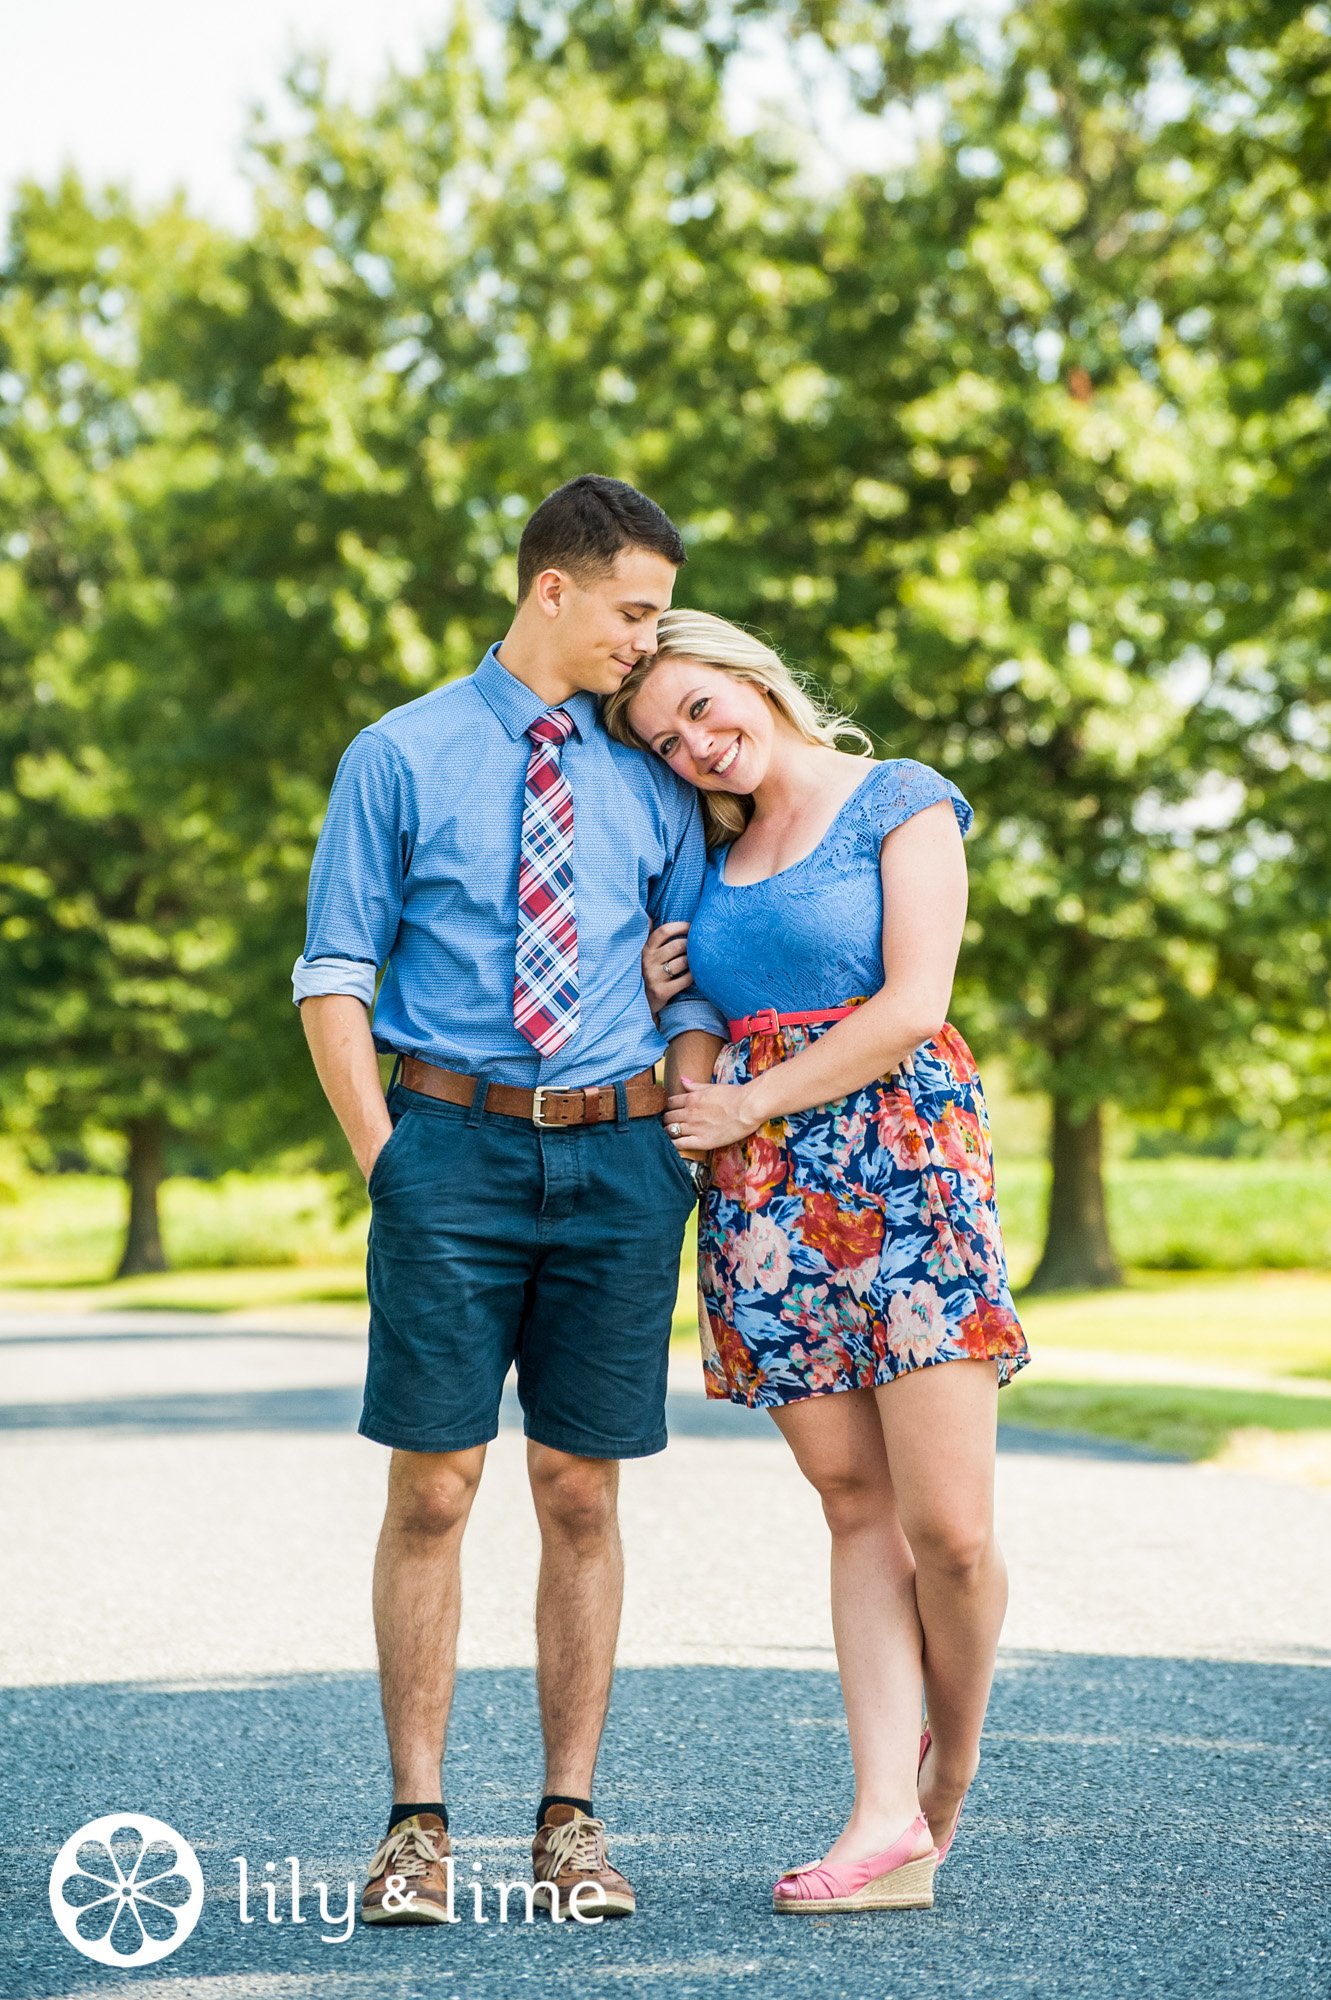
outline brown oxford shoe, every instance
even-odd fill
[[[568,1804],[556,1803],[549,1806],[533,1842],[533,1874],[543,1901],[549,1905],[551,1914],[567,1918],[575,1913],[582,1919],[627,1917],[635,1913],[636,1899],[629,1881],[608,1862],[605,1823]],[[581,1887],[583,1891],[571,1907],[570,1896]]]
[[[439,1815],[424,1812],[402,1820],[378,1847],[369,1866],[369,1878],[361,1900],[361,1920],[368,1924],[435,1924],[456,1921],[451,1910],[449,1871],[444,1865],[451,1853],[450,1838]]]

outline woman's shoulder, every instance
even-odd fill
[[[892,758],[876,763],[851,800],[857,823],[879,840],[918,813],[945,800],[952,804],[961,834],[966,835],[973,821],[973,810],[956,785],[933,767],[911,758]]]

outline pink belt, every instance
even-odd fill
[[[779,1013],[769,1007],[749,1016],[727,1022],[731,1041],[737,1041],[751,1034],[771,1034],[787,1027],[799,1027],[832,1022],[846,1017],[856,1010],[852,1005],[827,1010],[787,1013]]]

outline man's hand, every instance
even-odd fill
[[[386,1107],[367,1009],[361,1001],[347,994],[309,997],[301,1003],[301,1019],[319,1079],[368,1185],[377,1156],[394,1129]]]

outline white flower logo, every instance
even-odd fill
[[[199,1863],[191,1844],[165,1822],[143,1814],[113,1813],[87,1823],[69,1838],[56,1857],[48,1886],[52,1913],[63,1936],[77,1951],[99,1963],[124,1968],[145,1966],[170,1954],[184,1942],[196,1926],[205,1890]]]

